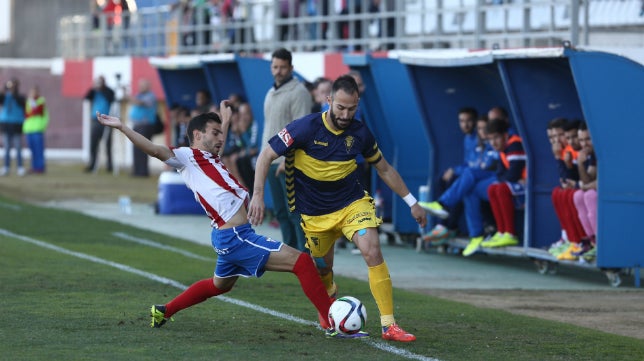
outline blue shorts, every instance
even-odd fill
[[[216,277],[224,278],[236,276],[249,277],[260,277],[265,271],[264,267],[269,257],[271,252],[278,252],[281,248],[283,243],[261,235],[256,234],[251,225],[248,223],[241,226],[221,230],[213,229],[211,236],[212,245],[215,251],[218,255],[218,258],[214,273]]]

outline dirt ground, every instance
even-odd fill
[[[531,316],[568,323],[621,335],[644,339],[644,290],[632,288],[632,282],[619,288],[612,288],[607,286],[606,290],[596,291],[484,290],[418,290],[433,296],[472,304],[477,306],[501,309],[518,314]],[[24,201],[43,202],[68,199],[86,199],[96,201],[115,201],[120,194],[134,194],[133,201],[154,203],[157,196],[157,177],[143,178],[131,178],[123,172],[119,175],[108,174],[103,171],[96,174],[83,173],[83,164],[63,163],[61,164],[48,164],[48,171],[47,175],[20,177],[12,176],[0,178],[0,195]]]
[[[477,306],[504,310],[516,314],[530,316],[567,323],[620,335],[644,339],[644,292],[637,290],[608,289],[604,291],[573,291],[509,290],[423,290],[422,292],[438,297],[471,304]]]

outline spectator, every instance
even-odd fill
[[[210,93],[207,89],[201,89],[196,92],[195,97],[195,107],[191,113],[191,117],[194,117],[200,114],[206,113],[210,111],[213,105]]]
[[[341,39],[361,39],[363,36],[363,32],[364,20],[346,20],[338,22],[338,34]],[[342,2],[339,13],[341,15],[350,16],[361,15],[365,9],[363,9],[363,0],[347,0]],[[365,2],[368,8],[366,10],[370,13],[375,13],[379,12],[379,1],[370,0]],[[354,50],[358,51],[362,50],[362,46],[358,45],[354,47],[346,47],[350,51]]]
[[[578,138],[581,148],[578,154],[578,167],[580,178],[579,185],[579,189],[575,191],[573,199],[578,212],[578,216],[581,223],[588,238],[588,242],[583,243],[581,251],[577,254],[588,262],[596,257],[597,210],[597,165],[592,142],[589,131],[585,123],[581,123],[578,130]]]
[[[243,149],[241,150],[237,159],[237,169],[241,177],[243,184],[251,191],[254,187],[255,167],[257,156],[259,152],[259,133],[258,124],[254,120],[251,107],[248,103],[243,103],[239,108],[239,115],[240,127],[242,131],[242,137]]]
[[[488,145],[487,122],[485,117],[480,117],[477,123],[477,132],[479,139],[476,144],[481,144],[481,148],[475,147],[467,157],[466,166],[462,168],[462,172],[436,202],[420,202],[419,204],[435,216],[446,219],[452,215],[447,211],[448,207],[453,207],[462,200],[469,237],[471,238],[470,244],[463,252],[464,257],[475,253],[483,239],[484,233],[484,215],[482,209],[482,201],[488,201],[487,190],[489,186],[497,180],[497,174],[494,170],[498,169],[499,157],[498,152]],[[497,120],[506,124],[504,120]],[[464,142],[464,146],[468,143]]]
[[[176,147],[189,146],[187,133],[187,129],[190,118],[190,110],[186,107],[175,104],[171,107],[170,112],[171,124],[175,125],[174,126],[174,140],[173,145]]]
[[[129,120],[132,122],[134,131],[142,135],[147,139],[151,139],[154,134],[155,128],[155,123],[157,115],[157,103],[155,94],[151,90],[151,86],[149,80],[143,78],[138,81],[138,91],[136,95],[128,99],[130,103],[129,116]],[[148,159],[147,154],[137,147],[133,148],[133,167],[132,176],[139,177],[149,177]]]
[[[332,81],[330,79],[323,77],[319,77],[314,83],[314,103],[313,112],[327,111],[330,108],[328,103],[331,92]]]
[[[481,243],[482,247],[487,248],[511,246],[519,245],[519,241],[515,227],[515,208],[523,208],[525,204],[525,190],[527,174],[526,157],[521,138],[517,135],[509,135],[509,124],[500,118],[488,122],[487,133],[488,139],[495,150],[499,152],[500,160],[498,164],[497,181],[489,186],[487,192],[498,231],[489,239]]]
[[[268,140],[275,134],[283,130],[288,123],[309,113],[312,106],[312,100],[310,94],[302,83],[293,76],[292,53],[285,48],[281,48],[273,52],[271,59],[271,72],[274,79],[274,83],[267,93],[264,102],[264,126],[261,143],[263,147],[268,146]],[[270,167],[267,179],[273,202],[273,212],[280,225],[283,242],[299,250],[304,250],[305,241],[304,234],[300,225],[301,219],[299,213],[291,212],[287,197],[284,158],[274,160]],[[255,188],[262,185],[255,184]],[[289,188],[293,187],[291,182]]]
[[[114,91],[106,85],[104,76],[99,76],[95,81],[94,85],[86,94],[84,99],[90,101],[91,130],[90,131],[90,160],[84,172],[91,172],[95,171],[97,154],[99,145],[101,139],[105,139],[105,148],[108,172],[113,172],[112,151],[112,128],[104,126],[97,121],[96,116],[97,112],[103,114],[109,114],[111,106],[115,98]]]
[[[48,112],[45,99],[41,94],[38,86],[34,86],[30,91],[26,103],[26,107],[25,111],[26,117],[23,127],[23,132],[26,136],[26,138],[31,154],[31,161],[32,165],[29,172],[33,174],[42,174],[46,171],[44,154],[45,144],[45,133],[49,121]]]
[[[242,136],[243,131],[240,124],[239,108],[233,107],[231,102],[229,101],[231,105],[231,122],[226,139],[226,142],[221,157],[222,161],[232,175],[239,181],[241,178],[237,166],[237,159],[241,151],[244,147]]]
[[[279,17],[281,21],[288,21],[289,18],[295,18],[299,17],[299,2],[295,1],[283,0],[279,0]],[[296,41],[298,38],[297,25],[284,24],[279,26],[279,40],[283,42],[289,40]]]
[[[560,182],[560,186],[553,188],[552,197],[553,205],[558,218],[565,233],[563,239],[557,242],[550,247],[550,253],[556,256],[560,260],[577,260],[576,254],[582,251],[582,242],[587,238],[578,217],[578,213],[574,203],[574,194],[577,188],[577,184],[579,180],[579,175],[577,163],[578,153],[581,148],[577,139],[577,130],[581,121],[575,121],[566,121],[561,124],[562,129],[555,130],[559,136],[559,141],[560,145],[555,148],[561,149],[559,155],[555,157],[558,163]]]
[[[438,183],[438,191],[441,195],[437,202],[448,212],[448,217],[438,221],[436,225],[430,232],[423,236],[423,240],[434,246],[444,244],[458,233],[458,225],[463,209],[462,199],[478,179],[495,176],[493,170],[496,166],[497,152],[488,144],[486,132],[487,116],[478,117],[478,113],[472,106],[459,109],[458,116],[459,127],[464,134],[463,145],[464,162],[458,165],[447,169],[443,174]],[[456,181],[467,171],[466,175],[455,185]],[[427,205],[428,208],[439,208],[435,205]]]
[[[0,94],[0,104],[2,107],[0,110],[0,130],[3,134],[3,141],[5,149],[4,165],[0,172],[0,176],[5,176],[9,174],[11,166],[11,149],[14,148],[16,152],[17,168],[16,172],[18,176],[24,176],[26,172],[23,166],[22,151],[22,135],[23,123],[25,119],[25,110],[26,102],[25,98],[19,91],[19,82],[16,78],[6,81],[3,91]]]

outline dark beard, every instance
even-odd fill
[[[349,119],[345,119],[349,121],[348,125],[344,126],[340,126],[338,122],[338,118],[337,117],[334,113],[332,109],[329,109],[329,113],[331,121],[335,128],[342,130],[346,129],[350,126],[354,119],[353,118]],[[346,120],[344,119],[343,119],[341,120]]]

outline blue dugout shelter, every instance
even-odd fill
[[[644,66],[620,55],[596,51],[587,51],[564,48],[497,50],[447,55],[434,53],[409,53],[401,56],[400,61],[408,67],[429,128],[430,141],[435,148],[434,172],[458,161],[453,144],[462,136],[442,121],[452,118],[459,106],[472,105],[483,111],[495,105],[505,106],[510,112],[511,121],[522,138],[528,157],[528,190],[526,198],[525,227],[522,255],[552,260],[544,249],[559,238],[560,228],[551,200],[552,189],[558,184],[558,176],[546,134],[546,123],[555,117],[580,118],[588,123],[598,161],[598,218],[596,267],[603,269],[635,268],[635,282],[639,287],[639,269],[644,261],[644,243],[639,240],[634,226],[644,215],[644,192],[639,181],[644,171],[636,162],[644,152],[644,129],[640,126],[643,104],[640,97],[644,90]]]

